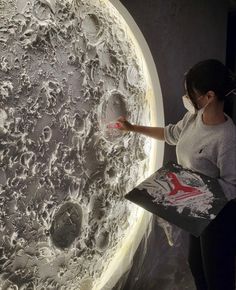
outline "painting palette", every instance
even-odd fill
[[[178,164],[173,162],[169,162],[128,193],[125,198],[162,218],[171,223],[196,236],[199,236],[209,224],[218,214],[226,204],[227,200],[217,180],[194,171],[184,168]]]

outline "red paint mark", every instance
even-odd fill
[[[182,185],[175,174],[171,172],[167,173],[167,175],[168,179],[169,178],[171,182],[174,187],[169,194],[169,196],[174,196],[180,191],[184,192],[180,194],[173,199],[176,201],[177,201],[191,197],[203,194],[205,192],[203,192],[196,188],[190,186]]]
[[[108,128],[112,128],[116,129],[117,128],[121,128],[121,124],[119,123],[110,123],[112,124],[108,124],[107,127]]]

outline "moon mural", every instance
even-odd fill
[[[110,1],[88,0],[67,1],[63,0],[38,0],[26,1],[22,0],[17,2],[2,1],[0,24],[0,221],[0,284],[1,290],[14,289],[54,289],[70,290],[111,289],[101,281],[107,281],[104,273],[111,270],[114,258],[124,247],[133,230],[139,232],[136,245],[141,238],[150,217],[146,213],[146,222],[143,223],[144,211],[124,199],[124,195],[150,174],[150,168],[154,168],[156,147],[152,140],[130,133],[126,133],[107,126],[115,121],[121,115],[126,116],[131,122],[149,125],[155,123],[156,104],[153,96],[155,92],[145,60],[125,20]],[[142,220],[142,230],[137,230],[137,223]],[[113,283],[121,277],[116,273]],[[159,107],[160,117],[163,110]],[[164,154],[160,148],[160,155]]]

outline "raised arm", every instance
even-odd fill
[[[152,127],[148,126],[134,125],[129,122],[123,117],[119,117],[117,121],[120,125],[119,129],[121,130],[134,132],[142,134],[147,136],[153,138],[164,141],[164,128],[160,127]]]

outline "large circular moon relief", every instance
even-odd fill
[[[153,88],[150,76],[142,52],[124,19],[110,1],[88,0],[38,0],[11,2],[1,2],[2,8],[0,19],[0,218],[0,286],[1,290],[14,289],[51,289],[74,290],[111,289],[123,273],[119,269],[118,261],[128,264],[136,246],[128,253],[131,238],[140,240],[150,217],[143,222],[144,211],[124,199],[125,194],[150,174],[153,163],[155,145],[152,140],[133,133],[125,133],[110,126],[121,116],[125,116],[130,122],[150,125],[155,123]],[[137,223],[142,224],[143,230],[138,229]],[[116,270],[112,271],[115,264]]]

